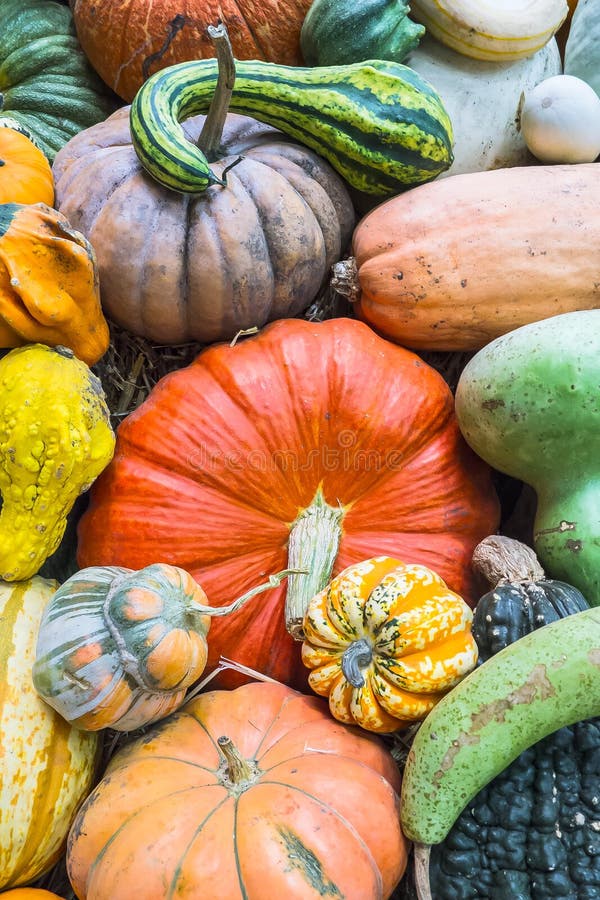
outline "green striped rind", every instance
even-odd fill
[[[429,182],[452,164],[452,124],[436,91],[410,68],[397,63],[374,60],[350,65],[318,68],[296,68],[255,61],[236,61],[236,83],[229,108],[278,128],[323,156],[351,186],[365,193],[382,197],[395,195],[408,186]],[[186,139],[180,124],[186,117],[207,112],[217,84],[217,63],[213,59],[182,63],[163,70],[150,78],[138,92],[131,106],[131,128],[134,147],[143,167],[161,184],[181,193],[198,193],[217,181],[200,149]]]

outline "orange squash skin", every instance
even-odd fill
[[[525,324],[570,311],[600,307],[600,284],[597,255],[586,249],[600,246],[600,181],[595,163],[559,166],[530,166],[460,175],[416,188],[377,207],[358,224],[352,241],[361,293],[357,311],[360,317],[388,338],[413,349],[464,351],[479,349],[495,338]]]
[[[56,894],[45,890],[29,887],[23,888],[16,888],[3,893],[1,896],[7,900],[65,900]]]
[[[238,0],[147,0],[70,0],[78,38],[90,62],[106,83],[126,101],[130,102],[146,77],[164,67],[188,60],[214,57],[214,47],[207,33],[207,27],[222,21],[227,26],[235,57],[239,59],[259,59],[287,65],[301,65],[299,40],[301,25],[312,0]],[[148,70],[144,76],[144,62]]]
[[[324,896],[349,900],[383,900],[389,896],[406,868],[407,844],[401,832],[398,815],[399,772],[391,756],[379,741],[332,720],[321,698],[308,697],[273,683],[250,683],[233,692],[213,691],[202,695],[114,756],[103,779],[81,807],[69,835],[66,870],[79,900],[126,900],[143,895],[144,900],[210,897],[256,900],[286,896],[292,900],[318,900]],[[226,735],[251,767],[242,782],[233,790],[216,740]]]
[[[0,205],[0,348],[14,348],[29,343],[39,343],[54,346],[60,345],[70,348],[79,359],[91,366],[105,353],[109,342],[108,326],[101,310],[96,262],[93,249],[83,235],[73,229],[65,217],[43,203],[29,204],[7,203]]]
[[[191,366],[163,379],[145,402],[119,428],[114,460],[92,487],[90,505],[80,522],[78,553],[79,566],[102,564],[140,568],[157,558],[186,569],[203,586],[212,607],[226,604],[271,573],[287,568],[290,527],[321,489],[328,504],[343,508],[342,533],[333,574],[372,555],[387,554],[431,567],[458,594],[474,603],[469,561],[474,545],[498,526],[498,507],[488,468],[473,454],[460,435],[455,419],[453,397],[442,377],[412,353],[379,338],[365,324],[347,318],[315,323],[291,319],[269,325],[261,334],[234,346],[222,345],[206,349]],[[258,603],[212,622],[207,672],[211,672],[221,654],[294,686],[307,686],[298,644],[286,633],[283,613],[284,587],[271,590]]]
[[[51,167],[43,152],[24,134],[3,124],[0,117],[0,203],[44,203],[52,207],[54,200],[54,185]]]

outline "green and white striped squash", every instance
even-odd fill
[[[373,60],[348,65],[317,68],[288,67],[257,61],[237,61],[235,85],[229,108],[276,127],[323,156],[354,189],[380,198],[396,195],[407,187],[431,181],[451,165],[453,133],[450,119],[436,90],[407,66],[389,61]],[[179,123],[187,117],[208,111],[217,81],[217,60],[202,60],[178,64],[156,73],[139,90],[131,106],[131,130],[135,149],[143,167],[162,185],[183,193],[197,193],[220,181],[215,177],[203,153],[187,140]]]
[[[92,69],[77,40],[72,16],[69,8],[53,0],[1,0],[0,23],[0,109],[24,126],[51,162],[59,149],[78,132],[104,119],[116,106],[114,97]]]
[[[55,582],[37,576],[28,581],[13,583],[0,582],[0,753],[3,761],[0,767],[0,889],[27,884],[52,867],[62,852],[68,832],[76,811],[91,789],[96,769],[98,737],[73,728],[39,698],[31,682],[38,630],[43,610],[58,586]]]

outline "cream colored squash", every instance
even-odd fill
[[[499,63],[470,59],[441,44],[433,38],[424,36],[419,47],[412,51],[405,62],[434,86],[440,95],[452,121],[455,139],[453,165],[440,178],[452,175],[525,165],[532,161],[519,127],[518,118],[519,101],[523,91],[528,91],[541,81],[561,72],[561,60],[556,42],[553,38],[530,58],[516,61]]]
[[[527,145],[536,158],[545,163],[585,163],[594,162],[600,153],[600,98],[589,84],[575,76],[567,75],[558,75],[545,80],[524,95],[521,113],[521,130]]]
[[[480,59],[499,61],[514,60],[530,56],[546,44],[554,35],[568,14],[567,0],[414,0],[411,4],[413,19],[425,25],[428,33],[464,55]]]
[[[79,805],[91,789],[95,773],[99,740],[97,735],[76,730],[40,699],[33,686],[32,675],[37,636],[43,609],[58,586],[55,582],[37,576],[31,580],[15,583],[0,582],[0,616],[2,623],[0,634],[0,751],[2,758],[0,769],[0,889],[30,883],[54,864],[62,852],[69,828]]]

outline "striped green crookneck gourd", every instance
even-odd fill
[[[236,61],[236,80],[229,108],[280,129],[323,156],[351,186],[364,193],[383,197],[392,196],[410,186],[429,182],[452,165],[452,124],[436,90],[407,66],[389,61],[372,60],[348,65],[317,68],[290,67],[257,61]],[[180,63],[156,73],[140,88],[131,106],[131,129],[134,147],[144,169],[162,185],[183,193],[200,193],[212,184],[222,183],[211,171],[208,160],[199,148],[187,140],[179,123],[188,117],[208,111],[219,75],[216,59]]]

